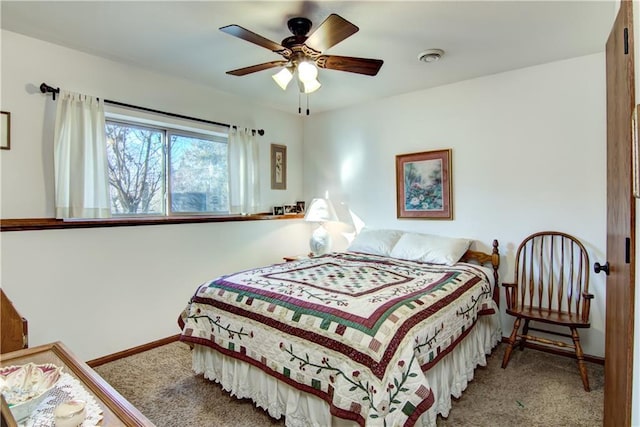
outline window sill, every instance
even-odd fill
[[[285,215],[273,215],[265,213],[264,214],[244,215],[193,216],[152,217],[134,218],[117,218],[94,220],[74,220],[68,221],[52,218],[36,218],[4,219],[0,220],[0,231],[20,231],[62,229],[87,228],[95,228],[150,225],[178,224],[225,222],[268,220],[297,219],[305,218],[303,214]]]

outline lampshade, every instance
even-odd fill
[[[301,61],[297,67],[299,80],[303,82],[307,82],[315,80],[318,74],[318,70],[314,64],[310,62],[306,61]]]
[[[289,64],[277,73],[272,76],[274,80],[282,90],[286,90],[287,86],[293,78],[293,76],[297,71],[298,77],[298,82],[299,92],[307,94],[317,91],[321,86],[321,83],[317,80],[318,71],[317,67],[311,62],[307,61],[303,61],[296,64]]]
[[[313,92],[317,90],[321,87],[321,83],[316,79],[315,79],[304,82],[300,81],[299,82],[298,81],[299,85],[300,92],[308,94]]]
[[[277,84],[285,91],[287,87],[289,82],[291,81],[293,77],[293,73],[291,69],[287,67],[285,67],[280,71],[272,76],[272,77]]]
[[[318,222],[322,223],[332,221],[338,221],[338,217],[336,213],[335,209],[332,203],[329,199],[323,198],[314,198],[311,202],[306,212],[305,217],[305,221],[312,222]]]

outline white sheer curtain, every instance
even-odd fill
[[[56,218],[111,218],[106,150],[104,107],[103,101],[96,98],[66,91],[61,91],[57,106],[54,143],[54,157]]]
[[[229,165],[229,174],[230,208],[231,213],[252,214],[258,212],[260,201],[259,162],[259,153],[258,138],[251,129],[237,129],[232,126],[229,133],[228,147]]]

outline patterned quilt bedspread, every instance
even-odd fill
[[[459,264],[449,267],[346,252],[269,266],[220,277],[200,286],[177,321],[182,329],[181,340],[211,347],[222,353],[245,361],[292,386],[320,397],[328,403],[333,415],[355,421],[361,425],[412,425],[434,403],[434,394],[422,373],[450,351],[473,327],[479,315],[491,313],[492,286],[483,270],[470,264]]]

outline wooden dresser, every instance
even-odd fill
[[[81,361],[68,349],[60,342],[44,345],[0,355],[0,366],[22,365],[31,362],[38,364],[51,363],[63,367],[63,371],[80,381],[86,390],[93,395],[103,412],[103,418],[98,426],[139,427],[150,427],[155,425],[114,389],[85,363]],[[2,417],[6,420],[10,420],[11,416],[7,408],[3,406]],[[11,426],[11,421],[7,421],[7,425]]]
[[[20,315],[10,300],[0,287],[0,328],[1,332],[0,341],[0,353],[5,353],[29,347],[28,346],[28,327],[27,320]]]

